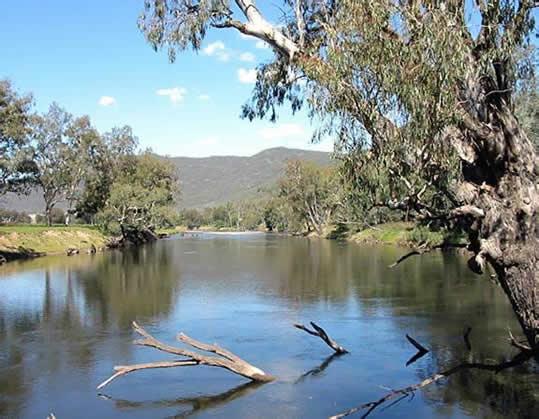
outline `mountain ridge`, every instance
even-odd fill
[[[177,208],[200,208],[216,206],[231,201],[235,201],[263,195],[265,190],[273,186],[284,172],[285,164],[290,160],[304,160],[323,165],[331,165],[331,153],[327,152],[281,147],[276,147],[263,150],[251,156],[217,155],[205,157],[159,156],[161,158],[171,162],[178,168],[180,181],[181,197]],[[0,208],[4,208],[31,213],[43,213],[44,203],[38,190],[32,192],[27,196],[17,196],[11,193],[0,199]],[[57,207],[66,208],[61,203]]]

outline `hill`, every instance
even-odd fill
[[[331,161],[331,153],[285,148],[284,147],[268,149],[249,157],[231,156],[215,156],[199,158],[185,157],[162,157],[173,163],[179,169],[182,195],[179,207],[186,208],[198,208],[209,207],[262,194],[264,190],[273,185],[282,174],[287,161],[296,159],[314,162],[323,165],[328,165]],[[43,211],[44,205],[39,191],[35,191],[28,196],[18,197],[14,195],[7,195],[0,200],[0,207],[10,209],[32,213],[38,213]]]

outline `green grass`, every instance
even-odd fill
[[[0,252],[9,256],[36,254],[56,254],[63,253],[69,248],[76,248],[82,251],[88,249],[93,245],[97,248],[104,247],[108,238],[95,227],[82,225],[65,226],[61,225],[55,226],[33,225],[11,225],[9,226],[0,226]]]
[[[444,242],[451,243],[460,243],[464,241],[464,236],[460,234],[456,234],[444,230],[438,231],[432,231],[423,226],[418,226],[413,223],[396,222],[392,223],[383,224],[371,227],[354,234],[349,238],[353,241],[367,243],[378,243],[394,245],[415,245],[419,243],[427,243],[430,245],[436,245]]]

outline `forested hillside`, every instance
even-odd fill
[[[281,148],[268,149],[250,157],[228,156],[214,156],[201,158],[179,157],[165,158],[171,162],[179,169],[181,194],[178,206],[182,208],[200,208],[214,206],[228,202],[252,197],[263,194],[265,189],[272,186],[283,174],[286,163],[291,160],[303,160],[316,163],[320,165],[327,165],[331,163],[330,153],[286,148]],[[0,207],[20,211],[39,213],[43,211],[44,203],[41,194],[36,191],[27,196],[18,196],[11,194],[1,198]],[[65,203],[58,205],[64,209]]]

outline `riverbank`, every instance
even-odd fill
[[[6,261],[49,255],[62,254],[66,254],[68,249],[77,249],[80,253],[91,252],[105,248],[110,237],[102,233],[96,228],[92,226],[52,226],[30,225],[13,225],[11,226],[0,226],[0,257],[4,257]]]
[[[465,236],[447,231],[431,231],[426,227],[418,225],[412,222],[393,222],[368,227],[360,231],[351,230],[341,225],[333,225],[327,226],[321,234],[316,233],[312,233],[307,236],[312,237],[319,237],[327,239],[340,240],[361,244],[370,244],[387,245],[407,247],[414,247],[420,244],[424,245],[433,246],[439,245],[443,243],[448,244],[459,244],[465,242]]]
[[[86,226],[80,225],[66,226],[14,225],[12,226],[0,226],[0,260],[8,261],[50,255],[66,254],[68,249],[75,249],[81,253],[88,253],[96,250],[102,250],[106,248],[113,238],[103,233],[94,226]],[[341,240],[357,243],[413,247],[419,244],[437,245],[443,243],[460,243],[464,242],[464,237],[446,232],[434,232],[413,223],[397,222],[372,226],[359,232],[351,231],[341,226],[328,226],[322,234],[312,233],[307,237],[317,237],[326,239]],[[194,231],[185,226],[178,226],[165,229],[161,229],[156,232],[159,237],[191,232],[210,233],[246,233],[231,229],[217,228],[213,226],[202,226]]]

